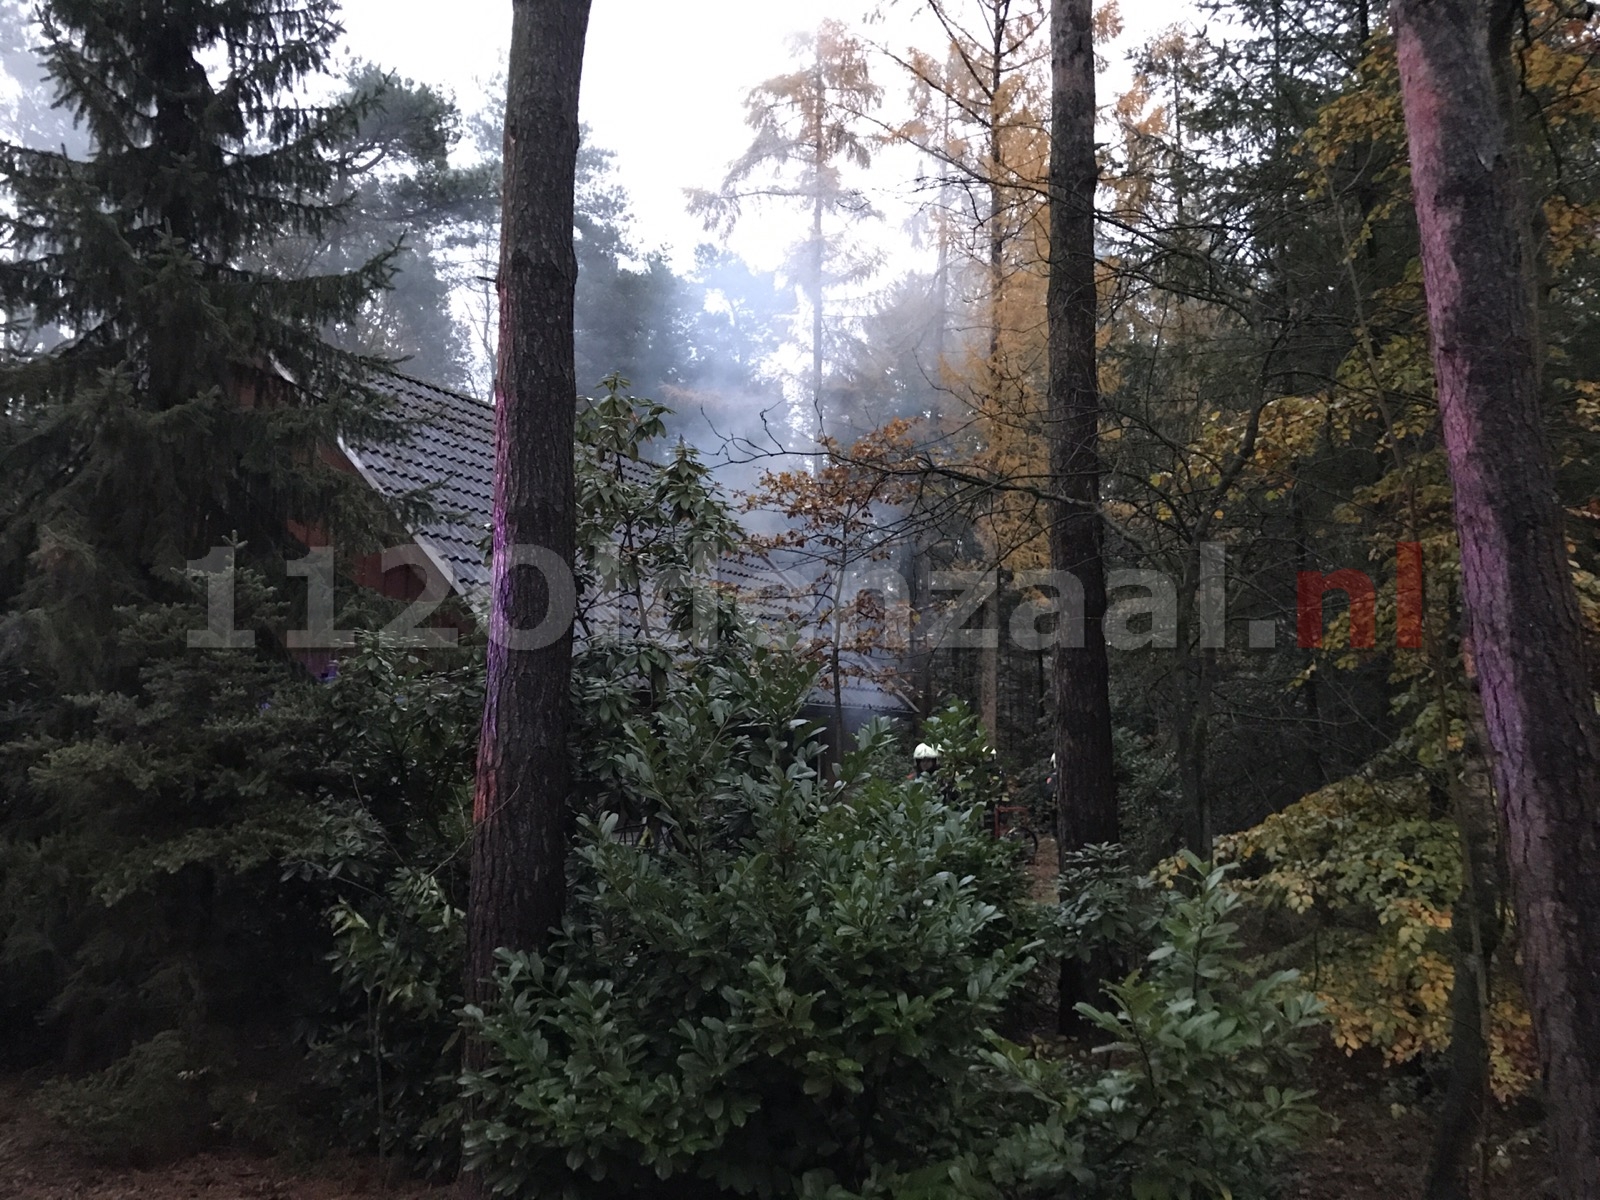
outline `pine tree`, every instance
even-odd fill
[[[1558,1195],[1570,1200],[1600,1195],[1600,954],[1595,945],[1600,929],[1600,721],[1596,720],[1583,628],[1539,397],[1545,354],[1537,313],[1539,253],[1528,217],[1526,163],[1515,136],[1519,87],[1510,53],[1521,7],[1506,0],[1459,0],[1432,6],[1403,0],[1393,6],[1400,87],[1404,105],[1442,436],[1449,461],[1467,626],[1478,670],[1518,922],[1524,977],[1543,1064]]]
[[[344,206],[325,200],[335,176],[334,153],[362,117],[362,103],[307,104],[296,93],[325,66],[339,33],[331,0],[47,0],[41,7],[45,64],[60,107],[77,119],[91,140],[88,156],[0,143],[1,235],[8,252],[0,267],[0,303],[9,336],[0,367],[0,602],[34,617],[32,643],[53,645],[69,679],[91,679],[112,606],[163,595],[168,572],[237,534],[261,554],[290,547],[289,520],[337,533],[368,526],[375,502],[355,481],[321,465],[316,450],[343,436],[394,433],[361,378],[372,362],[332,348],[326,335],[352,320],[391,274],[388,253],[339,274],[295,278],[269,265],[271,246],[287,238],[322,238],[345,216]]]
[[[574,332],[578,263],[573,237],[580,128],[577,113],[590,0],[518,1],[514,7],[506,112],[496,417],[496,459],[493,532],[494,575],[485,705],[474,796],[471,886],[467,920],[467,1000],[480,1006],[493,996],[497,951],[539,949],[559,926],[566,897],[564,823],[571,783],[571,671],[573,628],[559,586],[513,561],[518,553],[537,550],[570,567],[576,555],[576,487],[573,462],[577,392]],[[468,1042],[467,1066],[483,1066],[484,1044]],[[472,1175],[467,1192],[474,1197],[490,1194],[483,1176]],[[527,637],[554,616],[554,637]]]
[[[0,78],[0,136],[35,146],[82,146],[81,132],[66,114],[52,107],[43,67],[34,50],[39,31],[34,16],[34,5],[26,0],[0,0]]]
[[[1058,644],[1055,661],[1055,738],[1060,767],[1057,772],[1058,842],[1063,854],[1091,845],[1119,841],[1120,824],[1114,771],[1108,661],[1104,625],[1107,603],[1100,513],[1099,392],[1096,362],[1096,290],[1094,249],[1096,162],[1093,143],[1095,95],[1092,9],[1087,0],[1052,0],[1051,272],[1048,293],[1050,360],[1049,404],[1051,476],[1059,498],[1050,533],[1052,566],[1073,574],[1083,587],[1085,627],[1081,645]],[[1063,963],[1059,1023],[1064,1032],[1074,1027],[1073,1004],[1093,994],[1096,963],[1087,971],[1070,959]]]
[[[299,260],[318,272],[356,269],[386,249],[395,246],[393,285],[368,300],[354,328],[338,330],[338,346],[395,359],[406,374],[451,388],[470,388],[470,329],[453,314],[451,277],[459,271],[456,252],[473,245],[482,226],[498,221],[499,169],[497,160],[453,166],[449,159],[463,138],[463,118],[454,100],[434,87],[398,77],[371,63],[362,63],[347,73],[347,102],[364,113],[339,153],[337,179],[331,197],[348,203],[348,217],[325,240],[308,243]]]

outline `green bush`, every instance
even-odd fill
[[[1124,846],[1097,843],[1063,855],[1058,884],[1059,952],[1088,962],[1093,960],[1130,963],[1129,952],[1137,954],[1151,943],[1163,914],[1161,895],[1152,878],[1129,870]]]
[[[56,1080],[45,1086],[37,1100],[42,1111],[73,1134],[91,1155],[109,1162],[147,1167],[191,1153],[209,1141],[216,1116],[210,1097],[217,1065],[206,1061],[180,1032],[168,1029],[140,1043],[109,1068],[81,1078]]]
[[[1241,1200],[1272,1195],[1272,1166],[1317,1120],[1310,1092],[1290,1086],[1300,1077],[1322,1009],[1291,971],[1253,980],[1236,955],[1240,947],[1232,914],[1241,901],[1224,886],[1226,868],[1212,869],[1186,853],[1189,875],[1164,897],[1159,944],[1149,955],[1146,970],[1106,989],[1113,1005],[1105,1010],[1081,1004],[1078,1009],[1113,1040],[1100,1050],[1107,1066],[1093,1070],[1071,1060],[1039,1059],[1010,1046],[999,1046],[988,1059],[1003,1081],[1029,1095],[1037,1111],[1026,1129],[1001,1140],[980,1174],[967,1164],[962,1178],[979,1179],[962,1193],[988,1197],[1072,1194],[1166,1200],[1217,1196]]]
[[[504,1194],[572,1197],[671,1194],[795,1195],[834,1185],[858,1189],[887,1172],[950,1156],[990,1119],[973,1086],[986,1032],[1034,964],[1034,911],[1006,846],[988,839],[977,812],[948,807],[932,786],[880,769],[888,730],[869,729],[836,784],[823,784],[781,719],[757,729],[724,697],[766,679],[782,690],[787,660],[781,653],[716,678],[680,682],[662,709],[637,726],[617,768],[670,822],[673,835],[664,848],[639,850],[612,839],[613,818],[584,822],[578,876],[563,937],[546,956],[505,956],[500,1003],[487,1012],[468,1010],[472,1035],[487,1042],[492,1065],[466,1078],[477,1119],[466,1126],[466,1154]],[[738,833],[711,813],[743,813]],[[788,683],[789,706],[796,712],[804,693]]]
[[[325,1128],[338,1131],[340,1142],[436,1175],[455,1171],[459,1134],[451,1124],[459,1063],[458,1020],[465,955],[462,920],[467,892],[472,768],[484,690],[481,664],[423,661],[416,654],[371,642],[342,664],[339,678],[316,692],[318,729],[336,747],[348,800],[356,803],[364,821],[285,864],[285,873],[319,882],[334,899],[322,922],[333,943],[325,953],[338,993],[324,997],[304,1029],[311,1078],[328,1101]]]
[[[1091,1197],[1267,1197],[1275,1164],[1316,1119],[1309,1093],[1293,1089],[1319,1009],[1291,973],[1251,981],[1234,958],[1233,896],[1198,862],[1191,885],[1163,894],[1160,942],[1145,971],[1109,988],[1112,1006],[1082,1011],[1113,1040],[1091,1062],[1024,1049],[991,1032],[999,1012],[1033,967],[1029,922],[977,898],[976,879],[951,863],[995,853],[970,815],[954,813],[921,784],[868,784],[839,804],[821,803],[808,774],[778,771],[755,807],[754,831],[738,850],[698,861],[694,853],[640,851],[611,842],[608,823],[589,827],[581,856],[588,869],[563,939],[546,957],[505,955],[500,1003],[488,1012],[468,1011],[473,1034],[488,1043],[491,1066],[465,1079],[477,1118],[467,1125],[467,1154],[503,1195],[548,1197],[800,1196],[816,1200]],[[992,932],[1013,934],[992,950],[981,946]]]
[[[336,1119],[343,1143],[377,1152],[381,1160],[395,1156],[427,1174],[443,1177],[453,1173],[458,1158],[460,1109],[456,1101],[460,1047],[456,1015],[462,1003],[460,988],[464,967],[463,910],[455,905],[435,875],[402,868],[387,882],[381,896],[339,903],[333,914],[335,946],[329,955],[345,1001],[325,1015],[308,1037],[313,1075],[335,1098]]]

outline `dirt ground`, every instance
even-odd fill
[[[1363,1131],[1371,1136],[1334,1138],[1303,1155],[1282,1195],[1289,1200],[1420,1200],[1429,1147],[1426,1123],[1414,1117],[1386,1130],[1372,1126]],[[1515,1151],[1510,1159],[1490,1158],[1488,1165],[1488,1184],[1485,1188],[1481,1171],[1473,1173],[1472,1196],[1490,1200],[1550,1200],[1556,1195],[1548,1171]]]
[[[379,1200],[454,1200],[455,1189],[387,1183],[377,1163],[369,1160],[326,1161],[309,1168],[243,1151],[207,1152],[172,1165],[148,1170],[105,1167],[88,1158],[29,1104],[33,1087],[24,1080],[0,1078],[0,1200]],[[1328,1116],[1327,1128],[1293,1160],[1277,1194],[1284,1200],[1413,1200],[1420,1197],[1433,1132],[1428,1116],[1415,1107],[1399,1104],[1392,1074],[1378,1071],[1371,1063],[1351,1060],[1330,1051],[1309,1065],[1307,1073]],[[1495,1113],[1492,1120],[1473,1194],[1476,1200],[1550,1200],[1549,1165],[1536,1131],[1512,1114]],[[1055,844],[1047,838],[1034,869],[1036,895],[1047,900],[1054,887]]]
[[[0,1200],[375,1200],[453,1200],[454,1189],[386,1184],[374,1162],[357,1160],[319,1164],[313,1169],[299,1169],[287,1163],[242,1152],[208,1152],[172,1165],[146,1170],[104,1167],[76,1152],[62,1135],[27,1107],[27,1088],[14,1082],[0,1085]],[[1336,1116],[1337,1126],[1312,1143],[1294,1162],[1281,1191],[1284,1200],[1405,1200],[1419,1196],[1431,1137],[1430,1124],[1421,1113],[1385,1111],[1368,1081],[1340,1083],[1338,1092],[1324,1095],[1324,1104]],[[1535,1139],[1501,1119],[1485,1156],[1489,1187],[1475,1192],[1487,1200],[1544,1200],[1550,1196],[1548,1165]]]
[[[204,1153],[167,1166],[147,1170],[105,1167],[84,1156],[62,1133],[29,1107],[31,1087],[21,1080],[0,1080],[0,1200],[358,1200],[452,1200],[453,1190],[412,1185],[386,1186],[376,1163],[359,1161],[325,1162],[303,1171],[281,1160],[232,1151]]]
[[[172,1165],[146,1170],[98,1166],[29,1106],[30,1086],[18,1080],[0,1080],[0,1200],[454,1200],[455,1189],[386,1183],[375,1162],[358,1160],[324,1162],[309,1169],[241,1151],[207,1152]],[[1425,1115],[1385,1107],[1379,1084],[1362,1070],[1330,1060],[1316,1067],[1324,1107],[1331,1113],[1330,1129],[1296,1159],[1279,1193],[1284,1200],[1412,1200],[1419,1197],[1432,1133]],[[1537,1139],[1502,1115],[1496,1119],[1485,1157],[1489,1187],[1473,1192],[1487,1200],[1547,1200],[1549,1170]]]
[[[1310,1068],[1320,1107],[1330,1116],[1330,1127],[1298,1156],[1282,1194],[1285,1200],[1420,1200],[1432,1144],[1433,1124],[1429,1115],[1415,1107],[1397,1107],[1385,1098],[1385,1080],[1368,1064],[1352,1063],[1331,1050]],[[1538,1131],[1523,1115],[1496,1109],[1489,1114],[1487,1131],[1474,1173],[1471,1196],[1484,1200],[1554,1200],[1550,1164]]]

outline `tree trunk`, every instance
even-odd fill
[[[1471,1200],[1472,1155],[1481,1140],[1490,1073],[1491,998],[1490,979],[1503,930],[1500,913],[1503,890],[1486,743],[1478,739],[1483,717],[1476,693],[1468,693],[1468,726],[1473,734],[1458,774],[1445,754],[1452,805],[1461,834],[1464,885],[1452,912],[1452,931],[1455,943],[1455,977],[1452,990],[1449,1081],[1437,1124],[1423,1191],[1424,1200]],[[1439,672],[1435,666],[1443,704],[1443,679]]]
[[[988,129],[989,136],[988,193],[989,338],[986,365],[986,403],[995,420],[1002,410],[1002,375],[1000,358],[1002,335],[1002,307],[1004,284],[1004,197],[1001,179],[1003,150],[1001,101],[1004,82],[1004,53],[1007,24],[1006,6],[999,6],[992,10]],[[999,744],[999,692],[1001,617],[1002,607],[999,587],[984,608],[984,630],[995,630],[992,645],[987,636],[980,651],[979,688],[981,720],[993,747]],[[998,573],[1002,562],[1002,549],[991,525],[986,568]]]
[[[1184,844],[1201,859],[1210,860],[1214,846],[1215,825],[1206,784],[1206,768],[1209,746],[1209,704],[1207,671],[1202,652],[1185,650],[1178,668],[1179,708],[1175,723],[1175,744],[1181,797],[1184,807]]]
[[[817,60],[814,69],[815,104],[812,134],[812,164],[814,188],[809,269],[812,298],[812,390],[818,441],[828,434],[824,410],[824,327],[823,304],[826,258],[824,235],[825,192],[824,165],[828,158],[824,126],[827,90],[822,60],[823,43],[820,30],[816,42]],[[818,453],[817,468],[819,473],[826,464],[826,457]]]
[[[1306,748],[1305,753],[1319,786],[1324,786],[1331,781],[1328,762],[1323,753],[1325,735],[1320,697],[1320,670],[1312,669],[1304,673],[1305,682],[1300,691],[1309,736],[1301,739]],[[1311,552],[1311,535],[1308,529],[1301,488],[1297,487],[1290,490],[1290,502],[1294,532],[1295,578],[1315,567]],[[1314,663],[1314,657],[1307,653],[1304,658],[1308,665]],[[1295,466],[1295,475],[1299,476],[1299,462]]]
[[[1108,664],[1103,622],[1107,604],[1099,507],[1100,463],[1098,449],[1100,406],[1096,359],[1095,198],[1097,171],[1094,147],[1095,87],[1091,0],[1052,0],[1052,124],[1050,178],[1051,263],[1047,297],[1049,364],[1048,416],[1053,493],[1057,496],[1049,535],[1053,568],[1074,573],[1083,588],[1085,618],[1080,647],[1070,635],[1057,644],[1054,670],[1057,771],[1058,843],[1063,854],[1090,844],[1120,840],[1113,764]],[[1073,1005],[1093,997],[1098,975],[1092,965],[1064,964],[1059,1015],[1064,1032],[1077,1026]]]
[[[496,422],[496,465],[493,532],[494,574],[486,700],[477,768],[468,924],[467,999],[477,1005],[489,1000],[496,949],[538,950],[561,920],[564,897],[564,815],[569,789],[569,688],[572,635],[569,588],[534,568],[513,566],[516,548],[539,548],[571,568],[575,544],[574,455],[575,406],[574,307],[577,267],[573,241],[574,186],[579,138],[578,97],[590,0],[515,0],[506,114]],[[536,633],[549,615],[561,631],[546,646]],[[481,1048],[468,1044],[469,1066]]]
[[[843,698],[842,657],[843,623],[845,616],[843,609],[845,581],[848,569],[848,558],[842,559],[834,583],[834,605],[831,620],[831,643],[829,649],[829,664],[833,702],[825,763],[830,769],[842,769],[846,752],[845,721]]]
[[[1459,925],[1455,932],[1457,947],[1451,1002],[1451,1038],[1449,1048],[1449,1082],[1438,1119],[1423,1189],[1423,1200],[1472,1200],[1471,1173],[1472,1152],[1480,1134],[1489,1070],[1489,1048],[1479,996],[1484,986],[1483,963],[1470,949],[1470,935]],[[1469,901],[1465,890],[1457,905],[1458,917]]]
[[[1183,843],[1204,861],[1212,858],[1214,826],[1206,783],[1206,769],[1209,746],[1210,672],[1199,612],[1203,547],[1197,543],[1185,553],[1178,591],[1178,609],[1176,625],[1178,656],[1174,677],[1176,702],[1174,725],[1177,770],[1184,816]]]
[[[979,716],[991,746],[998,748],[1000,741],[1000,647],[1004,632],[1001,590],[997,585],[995,592],[983,606],[982,617],[985,640],[980,652],[979,669]]]
[[[1443,431],[1453,483],[1465,599],[1503,814],[1526,984],[1543,1060],[1549,1128],[1563,1197],[1572,1200],[1600,1197],[1600,735],[1538,399],[1540,362],[1534,300],[1535,263],[1522,199],[1509,84],[1509,36],[1516,3],[1498,0],[1396,0],[1393,10]]]

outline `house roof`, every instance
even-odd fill
[[[413,427],[407,440],[388,444],[343,444],[341,448],[365,480],[384,496],[396,499],[422,493],[437,514],[412,530],[413,536],[458,593],[469,596],[489,587],[490,575],[483,544],[492,518],[494,461],[494,408],[471,397],[397,374],[383,374],[373,382],[395,402],[395,415]]]
[[[341,442],[341,449],[359,474],[382,495],[395,500],[424,495],[435,514],[411,528],[412,536],[453,589],[467,599],[482,599],[492,582],[484,543],[492,520],[495,436],[493,406],[475,398],[396,373],[385,372],[371,382],[393,400],[395,416],[410,426],[410,436],[395,443]],[[774,590],[781,590],[781,573],[773,564],[745,553],[726,556],[717,564],[717,578],[738,588],[752,617],[772,623],[792,622],[793,616],[770,599]],[[851,679],[843,685],[847,707],[888,712],[905,711],[905,703],[872,683]],[[618,632],[641,630],[632,605],[602,602],[588,613],[591,625],[609,626]],[[626,464],[645,479],[650,464]]]

